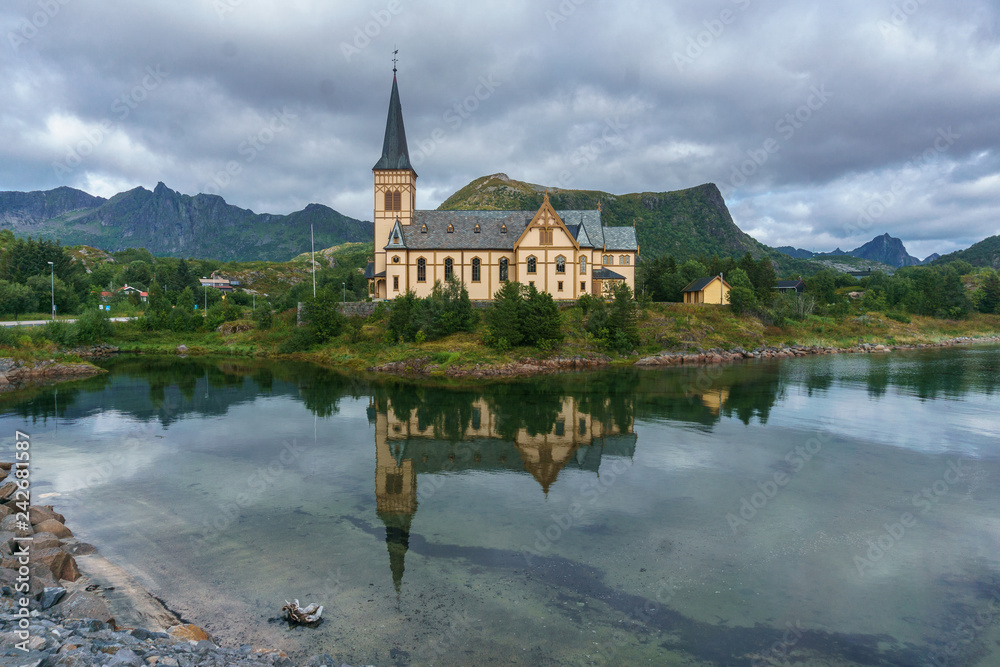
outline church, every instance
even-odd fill
[[[371,297],[376,300],[393,299],[411,290],[419,297],[429,296],[435,284],[454,278],[464,283],[472,300],[491,300],[505,281],[517,281],[548,293],[556,300],[574,300],[585,294],[600,295],[622,281],[635,290],[635,267],[639,249],[634,227],[611,227],[603,225],[600,210],[554,210],[547,195],[538,211],[465,211],[415,210],[417,175],[409,159],[395,67],[381,157],[373,168],[375,253],[365,272]]]

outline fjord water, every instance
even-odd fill
[[[0,452],[9,458],[15,428],[32,434],[34,494],[65,514],[70,527],[184,617],[228,643],[280,648],[297,658],[326,651],[347,664],[686,665],[1000,665],[1000,452],[996,395],[1000,347],[979,347],[867,356],[829,356],[722,367],[571,374],[463,388],[366,381],[299,364],[140,357],[111,361],[106,376],[4,396],[0,402]],[[325,621],[316,628],[290,628],[277,620],[285,599],[325,604]]]

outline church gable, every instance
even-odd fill
[[[514,245],[515,250],[522,246],[533,247],[572,247],[578,250],[580,247],[575,236],[568,228],[552,206],[546,193],[543,203],[520,235]]]

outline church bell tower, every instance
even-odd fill
[[[381,158],[373,167],[374,181],[374,224],[375,228],[374,271],[372,290],[373,299],[387,298],[385,245],[389,242],[389,235],[397,219],[403,225],[411,225],[415,208],[415,184],[417,176],[410,162],[405,134],[394,60],[393,79]]]

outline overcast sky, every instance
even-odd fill
[[[372,219],[372,166],[379,158],[392,76],[392,50],[399,48],[398,78],[410,151],[418,173],[418,208],[432,208],[473,178],[497,172],[537,184],[623,193],[677,190],[713,181],[720,187],[739,227],[765,243],[824,250],[853,248],[884,232],[898,236],[917,257],[965,247],[1000,230],[1000,0],[841,0],[821,3],[798,0],[550,0],[456,3],[407,0],[364,2],[292,0],[2,0],[0,15],[0,190],[43,190],[66,184],[103,197],[140,185],[152,189],[159,180],[183,193],[213,192],[256,212],[287,213],[317,201],[360,219]]]

